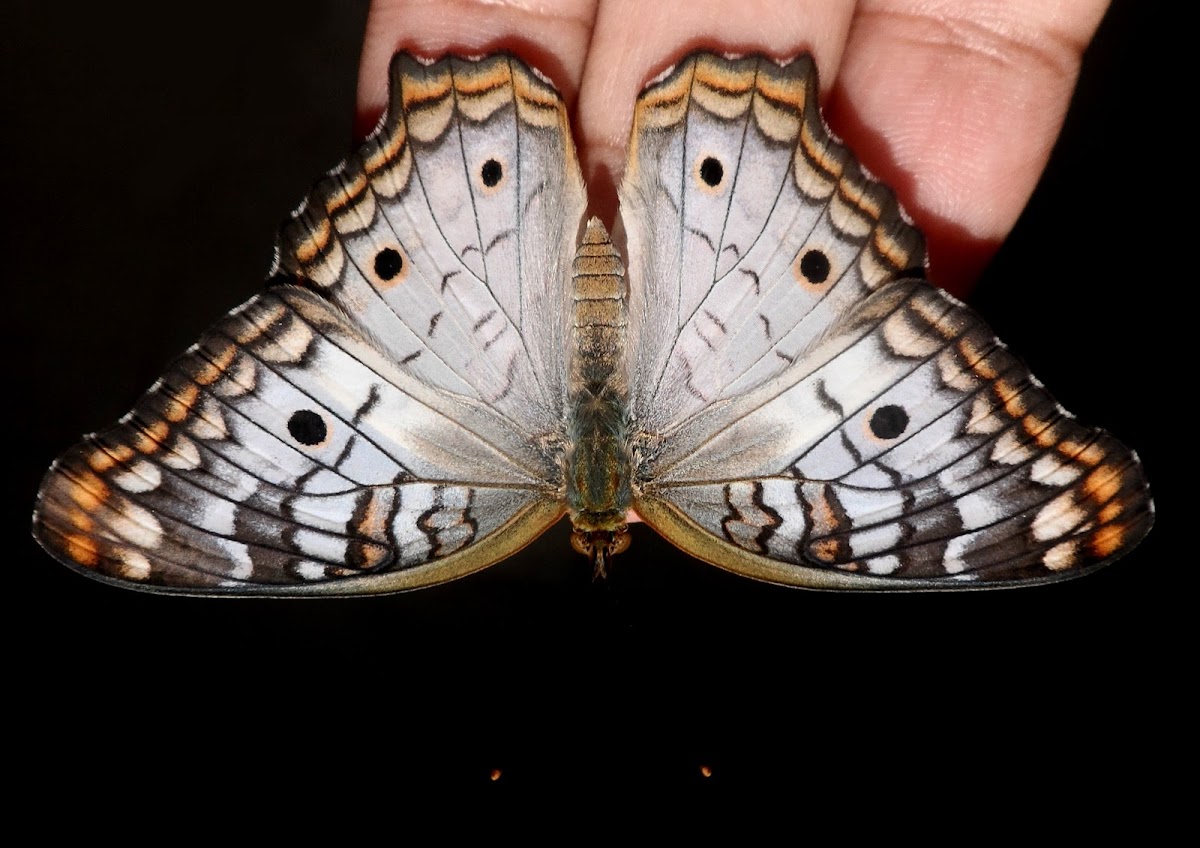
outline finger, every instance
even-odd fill
[[[370,8],[360,65],[356,121],[356,133],[363,136],[373,128],[387,100],[387,68],[393,53],[402,49],[433,57],[453,52],[465,55],[511,49],[551,78],[570,107],[578,91],[598,0],[551,0],[539,2],[517,0],[500,5],[479,0],[373,0]]]
[[[577,122],[581,159],[589,186],[593,213],[610,222],[616,209],[616,187],[624,167],[635,99],[648,80],[687,53],[703,47],[738,53],[763,52],[783,59],[806,51],[813,52],[820,69],[822,86],[827,88],[834,77],[855,5],[849,0],[698,0],[684,4],[646,3],[635,0],[602,0],[598,10],[580,95]]]
[[[963,294],[1011,229],[1037,183],[1064,120],[1084,52],[1107,6],[1106,0],[991,2],[987,0],[863,0],[854,18],[838,79],[827,105],[827,119],[876,173],[893,187],[927,236],[932,281]]]

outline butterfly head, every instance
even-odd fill
[[[622,553],[629,548],[631,541],[626,525],[613,530],[585,530],[576,528],[572,534],[571,540],[572,546],[576,551],[592,560],[595,578],[606,577],[608,559]]]

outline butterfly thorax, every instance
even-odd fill
[[[626,514],[632,501],[631,470],[633,465],[627,377],[625,370],[626,300],[624,273],[620,258],[601,222],[591,219],[573,264],[572,340],[567,401],[567,446],[564,455],[567,506],[575,529],[574,547],[592,557],[600,569],[605,557],[625,549]]]

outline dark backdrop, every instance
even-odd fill
[[[28,534],[28,515],[44,467],[83,432],[110,425],[202,330],[258,289],[270,263],[274,230],[316,177],[347,151],[365,4],[279,1],[206,4],[185,20],[167,19],[158,5],[119,11],[89,4],[9,6],[3,78],[6,290],[9,296],[5,371],[18,391],[7,407],[10,427],[8,609],[17,628],[9,668],[20,711],[18,763],[31,775],[103,792],[116,762],[145,776],[138,791],[182,809],[212,789],[197,771],[210,767],[258,790],[287,792],[292,783],[364,792],[364,764],[385,765],[386,781],[436,779],[487,787],[491,768],[505,770],[498,786],[726,784],[780,778],[807,784],[810,803],[869,793],[912,799],[970,789],[965,807],[1018,809],[1050,786],[1074,799],[1121,800],[1129,777],[1152,781],[1157,757],[1171,747],[1178,624],[1166,602],[1182,562],[1168,555],[1171,459],[1159,376],[1177,382],[1186,364],[1166,357],[1158,316],[1179,288],[1179,217],[1157,206],[1178,193],[1174,123],[1158,101],[1150,15],[1125,2],[1111,13],[1088,57],[1066,130],[1036,196],[972,301],[1069,409],[1138,447],[1158,492],[1160,524],[1138,551],[1090,579],[1019,592],[894,596],[817,594],[756,584],[687,559],[642,527],[606,585],[594,585],[561,526],[514,559],[454,584],[385,598],[297,602],[165,598],[117,590],[74,575],[41,553]]]

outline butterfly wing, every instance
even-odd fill
[[[1153,513],[1144,477],[1134,454],[1101,431],[1075,423],[967,307],[905,272],[923,265],[922,239],[903,217],[890,190],[870,178],[825,127],[816,106],[816,73],[807,57],[782,66],[763,58],[731,60],[699,54],[680,64],[644,93],[637,106],[629,172],[622,194],[630,255],[631,323],[637,325],[633,415],[643,430],[638,513],[684,550],[726,568],[779,583],[836,588],[928,588],[1049,579],[1081,572],[1125,552],[1148,531]]]
[[[277,270],[303,280],[353,317],[358,327],[410,373],[429,384],[485,402],[498,413],[539,435],[555,429],[561,421],[565,379],[564,352],[567,332],[566,286],[586,197],[563,103],[556,90],[515,58],[503,53],[474,61],[451,58],[427,65],[402,52],[393,59],[388,110],[382,125],[361,150],[323,180],[281,234]]]
[[[88,438],[58,459],[43,481],[33,522],[36,537],[58,559],[88,573],[149,588],[235,594],[335,594],[392,591],[444,581],[481,568],[519,549],[562,515],[552,444],[561,426],[564,312],[560,298],[585,200],[562,103],[552,87],[509,56],[423,64],[401,54],[392,65],[391,106],[379,129],[357,154],[321,181],[281,234],[276,286],[230,313],[181,358],[114,429]]]

